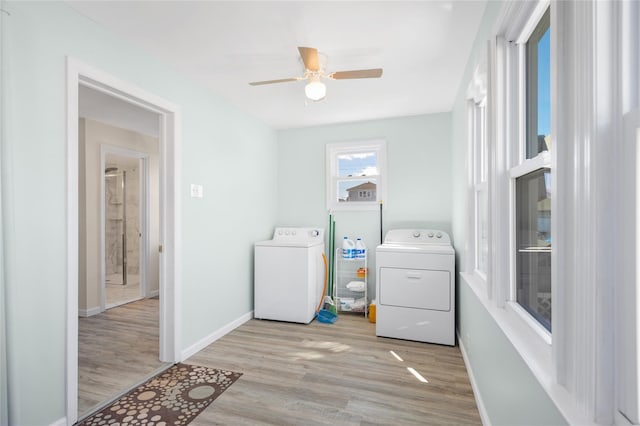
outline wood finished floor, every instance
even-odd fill
[[[481,422],[462,357],[459,348],[375,337],[375,326],[359,315],[342,314],[336,324],[328,325],[315,321],[307,325],[258,320],[251,320],[184,362],[240,372],[244,375],[195,419],[192,425],[372,425],[477,425]],[[430,382],[420,383],[406,368],[411,366]],[[389,351],[394,351],[403,361],[397,360]]]
[[[78,396],[78,412],[81,416],[97,404],[107,401],[137,383],[162,366],[159,360],[159,319],[158,315],[159,303],[158,298],[142,300],[117,307],[87,318],[79,318],[79,346],[78,373],[79,377]]]
[[[480,418],[459,348],[375,337],[375,326],[359,315],[343,314],[335,324],[323,324],[316,321],[306,325],[258,320],[251,320],[183,362],[240,372],[244,375],[228,389],[190,424],[195,426],[218,425],[481,425]],[[80,319],[80,412],[123,391],[162,365],[158,360],[158,299],[147,299],[119,307],[93,317]],[[430,382],[421,384],[406,368],[411,366]],[[389,352],[393,351],[404,360],[400,362]]]

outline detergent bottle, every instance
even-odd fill
[[[355,243],[346,236],[345,236],[343,240],[343,246],[342,250],[344,259],[353,259],[355,256]]]
[[[356,255],[355,257],[358,259],[365,259],[366,255],[366,246],[364,243],[361,238],[357,238],[355,245]]]

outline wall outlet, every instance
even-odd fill
[[[191,184],[190,193],[192,198],[203,198],[203,186],[201,185],[195,184]]]

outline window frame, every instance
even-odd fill
[[[371,139],[369,140],[339,142],[326,145],[326,208],[330,211],[367,211],[378,210],[380,203],[386,202],[386,178],[387,174],[386,143],[385,139]],[[376,152],[378,175],[345,177],[338,176],[338,155],[364,153],[367,152]],[[354,181],[365,180],[368,178],[376,180],[376,201],[338,202],[338,182],[352,180]]]
[[[540,22],[545,19],[549,19],[550,7],[549,1],[539,2],[515,42],[516,47],[517,67],[515,78],[512,82],[517,88],[517,96],[512,100],[517,108],[518,125],[513,133],[507,139],[507,144],[516,144],[510,166],[508,170],[509,182],[509,287],[507,291],[505,304],[508,308],[531,328],[535,335],[539,336],[546,345],[552,345],[552,333],[524,308],[517,302],[517,289],[518,281],[517,277],[516,240],[516,180],[530,173],[543,169],[552,170],[552,157],[550,151],[542,151],[532,158],[528,158],[528,123],[534,115],[529,112],[530,99],[526,82],[527,59],[527,43],[537,30]],[[553,294],[553,281],[551,286]],[[554,215],[552,210],[552,221]],[[535,115],[537,119],[537,110]]]
[[[474,105],[474,131],[475,135],[474,152],[474,251],[474,274],[486,283],[488,271],[488,257],[483,269],[481,259],[483,248],[482,228],[481,219],[481,209],[480,198],[483,192],[487,197],[487,201],[485,207],[485,215],[487,222],[489,213],[488,200],[488,158],[487,123],[487,110],[486,112],[487,99],[486,94],[483,99]],[[488,251],[488,225],[487,223],[486,235],[487,253]]]
[[[474,275],[474,282],[481,288],[483,293],[488,294],[489,290],[487,284],[489,272],[490,231],[489,160],[490,155],[489,132],[489,121],[490,117],[489,102],[488,68],[490,44],[487,44],[487,49],[482,51],[481,56],[470,79],[467,90],[467,126],[469,171],[468,176],[468,202],[472,211],[468,222],[470,231],[471,241],[467,249],[468,258],[465,269]],[[487,222],[486,235],[486,243],[487,259],[483,269],[481,265],[481,259],[483,247],[482,242],[481,211],[480,198],[483,193],[486,195],[485,214]]]
[[[485,214],[488,220],[489,205],[488,200],[488,147],[487,124],[487,98],[486,91],[478,102],[470,98],[468,107],[470,130],[471,172],[471,200],[473,209],[472,224],[473,239],[472,260],[472,269],[475,276],[486,284],[488,272],[488,258],[483,270],[481,263],[481,258],[483,249],[480,198],[483,192],[487,195],[487,202],[485,206]],[[486,242],[488,251],[488,232],[487,228]]]
[[[640,215],[640,108],[636,108],[623,115],[622,161],[621,197],[622,205],[619,229],[627,232],[620,232],[621,252],[627,254],[619,260],[620,274],[620,283],[617,318],[617,344],[619,368],[616,373],[616,407],[632,425],[640,421],[640,353],[639,349],[640,337],[640,308],[636,303],[640,286],[640,274],[637,267],[637,260],[640,255],[640,223],[637,219]]]
[[[556,382],[556,374],[563,370],[555,364],[555,349],[550,333],[523,308],[514,302],[513,294],[515,250],[514,220],[515,216],[515,178],[542,166],[538,162],[548,166],[547,152],[539,157],[525,161],[524,140],[524,110],[523,49],[519,46],[526,41],[547,9],[551,7],[552,18],[557,5],[553,6],[549,0],[542,0],[535,2],[513,3],[504,7],[502,17],[496,26],[493,39],[489,45],[487,129],[489,154],[488,180],[489,242],[488,274],[485,288],[481,284],[481,280],[470,269],[461,276],[466,281],[543,387],[554,396],[565,395],[565,390]],[[555,329],[562,318],[556,315],[553,320]],[[554,41],[552,37],[552,66],[555,59]],[[557,147],[552,143],[550,151],[555,152]],[[554,117],[557,112],[552,112],[552,130]],[[554,303],[558,302],[554,289]],[[470,173],[469,184],[473,182]],[[552,102],[555,95],[552,90]],[[556,170],[553,163],[551,170]],[[554,177],[552,185],[556,185]],[[553,204],[552,209],[558,208]],[[554,77],[552,68],[552,82]]]
[[[637,259],[640,254],[640,183],[640,42],[638,38],[640,34],[640,6],[636,3],[631,2],[622,4],[620,10],[620,31],[623,54],[630,58],[621,71],[622,105],[622,142],[620,164],[621,169],[619,199],[620,220],[617,226],[617,231],[620,236],[620,253],[626,254],[617,256],[616,269],[619,273],[618,279],[621,284],[618,291],[615,323],[616,331],[615,350],[618,356],[615,372],[615,424],[637,424],[640,418],[640,307],[637,302],[640,285],[640,273],[637,267]]]
[[[530,86],[527,85],[527,73],[534,69],[536,78],[537,76],[538,55],[533,55],[531,50],[528,50],[527,44],[532,41],[540,41],[546,32],[540,28],[541,24],[546,28],[550,30],[550,5],[536,24],[531,33],[524,41],[519,42],[519,48],[522,49],[522,56],[523,60],[521,62],[522,68],[520,76],[523,79],[524,91],[523,97],[526,104],[524,112],[525,119],[523,124],[524,132],[524,146],[521,148],[524,155],[523,159],[530,159],[535,157],[535,155],[530,155],[531,151],[529,144],[530,140],[538,138],[537,132],[538,110],[533,108],[526,108],[526,106],[533,104],[538,105],[538,95],[537,90],[530,90]],[[534,126],[529,125],[533,122],[537,124]]]

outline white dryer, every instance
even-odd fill
[[[324,262],[322,256],[324,252],[324,230],[315,228],[275,228],[273,239],[255,243],[254,272],[254,318],[301,323],[309,323],[314,319],[324,286],[325,272]]]
[[[442,231],[425,229],[397,229],[388,232],[382,245],[376,248],[376,276],[377,302],[376,335],[386,337],[450,345],[455,345],[455,253],[448,234]]]

